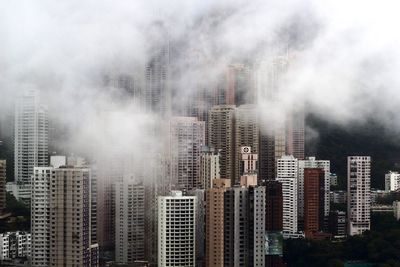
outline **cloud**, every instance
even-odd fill
[[[10,109],[13,98],[27,86],[33,86],[41,91],[43,101],[51,106],[53,119],[64,125],[73,125],[70,138],[64,142],[90,148],[101,145],[128,149],[141,139],[145,145],[157,143],[157,137],[146,134],[153,129],[146,120],[157,122],[157,117],[147,113],[141,113],[134,101],[126,102],[114,97],[115,88],[101,84],[104,74],[127,74],[135,77],[135,86],[144,89],[145,65],[161,46],[169,42],[171,61],[171,89],[175,92],[172,104],[180,104],[201,88],[214,88],[229,63],[246,62],[257,67],[259,62],[272,60],[275,56],[290,52],[290,67],[281,86],[281,101],[271,106],[265,98],[260,100],[264,114],[275,116],[279,110],[287,110],[304,101],[310,111],[337,122],[345,123],[352,120],[362,120],[371,116],[379,117],[390,127],[400,130],[400,121],[395,112],[400,103],[399,85],[400,37],[396,34],[400,19],[396,12],[400,5],[395,1],[319,1],[315,0],[253,1],[234,0],[214,1],[209,0],[175,1],[77,1],[8,1],[2,0],[0,15],[0,107]]]

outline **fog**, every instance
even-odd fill
[[[363,121],[371,117],[378,119],[395,132],[400,129],[400,121],[397,111],[400,101],[400,65],[400,38],[397,27],[400,23],[399,1],[319,1],[315,0],[229,1],[194,0],[190,1],[77,1],[12,1],[0,0],[0,113],[12,111],[15,97],[28,88],[35,88],[40,91],[42,102],[48,105],[53,124],[68,133],[56,136],[58,144],[63,150],[90,153],[126,153],[136,151],[140,154],[151,147],[156,150],[164,146],[166,141],[157,129],[165,121],[156,114],[143,111],[140,103],[120,90],[103,82],[105,76],[128,75],[134,77],[135,89],[145,90],[145,66],[166,44],[170,49],[169,85],[172,91],[171,106],[185,108],[199,89],[212,90],[230,63],[249,63],[255,70],[255,76],[263,78],[263,72],[257,70],[263,63],[270,62],[277,56],[288,56],[289,67],[279,88],[279,101],[273,103],[261,97],[257,101],[264,117],[278,118],[287,111],[295,109],[305,103],[307,110],[329,120],[346,125],[353,121]]]

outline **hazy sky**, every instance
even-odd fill
[[[400,120],[397,111],[400,104],[400,67],[399,2],[386,0],[380,1],[295,0],[215,1],[208,0],[178,1],[127,1],[104,0],[90,1],[71,0],[67,1],[14,1],[0,0],[0,113],[12,107],[14,96],[29,87],[35,87],[41,91],[45,102],[50,106],[61,124],[75,123],[76,127],[74,144],[95,146],[113,141],[116,146],[134,145],[147,129],[151,129],[156,123],[151,114],[141,114],[135,106],[110,101],[109,91],[100,90],[98,81],[103,73],[141,73],[153,50],[166,37],[154,31],[154,24],[163,24],[176,51],[184,51],[186,56],[180,55],[177,65],[197,67],[183,69],[179,77],[178,90],[195,90],[197,84],[207,85],[207,81],[213,81],[223,65],[246,58],[256,62],[269,58],[282,47],[288,47],[295,56],[284,88],[281,106],[290,107],[302,100],[307,101],[309,110],[344,124],[354,119],[362,120],[370,116],[377,117],[396,130],[400,130]],[[265,114],[270,112],[266,106]]]

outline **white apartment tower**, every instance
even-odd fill
[[[47,108],[40,103],[38,92],[34,90],[29,90],[25,92],[17,99],[15,107],[15,134],[14,138],[15,182],[20,185],[30,185],[31,177],[33,173],[34,167],[41,167],[48,166],[48,137],[49,133],[48,114]]]
[[[200,175],[200,160],[201,148],[205,143],[205,122],[199,121],[194,117],[175,117],[171,119],[170,128],[171,141],[170,142],[171,166],[171,177],[173,177],[172,185],[181,190],[190,190],[196,188]]]
[[[31,263],[33,267],[49,266],[50,254],[50,202],[50,194],[51,190],[50,183],[54,168],[52,167],[35,167],[32,177],[32,188],[31,211],[31,229],[32,241],[31,250],[32,252]]]
[[[385,174],[385,190],[388,191],[395,191],[399,189],[400,187],[400,173],[390,171],[389,173]]]
[[[371,162],[371,158],[368,156],[350,156],[348,159],[348,183],[347,187],[348,193],[348,197],[347,204],[349,235],[356,235],[361,234],[365,231],[370,229],[370,182]]]
[[[331,177],[330,168],[330,160],[318,160],[314,157],[309,157],[304,160],[299,160],[298,163],[299,168],[298,173],[298,212],[299,220],[304,220],[304,168],[318,168],[323,169],[324,173],[324,215],[326,219],[329,215],[330,207],[330,194],[329,196],[330,188],[330,181]]]
[[[282,183],[283,205],[283,232],[285,236],[298,233],[298,184],[297,186],[298,178],[298,160],[292,156],[283,156],[277,160],[277,178],[276,180]]]
[[[172,191],[171,196],[166,196],[158,197],[158,267],[165,267],[171,266],[178,267],[195,267],[196,250],[195,252],[196,244],[196,196],[182,196],[182,191]]]

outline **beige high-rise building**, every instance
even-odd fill
[[[50,181],[50,186],[51,190],[50,197],[50,266],[98,266],[98,243],[92,243],[91,224],[92,226],[91,207],[91,172],[89,168],[67,167],[61,167],[54,170]]]
[[[200,158],[200,179],[197,184],[198,184],[198,187],[204,189],[208,189],[212,187],[213,180],[215,179],[219,179],[220,177],[220,156],[219,152],[215,149],[211,149],[207,147],[203,147],[202,152]]]
[[[0,215],[1,215],[6,207],[6,192],[5,188],[6,182],[6,160],[0,160]]]
[[[259,146],[259,127],[257,111],[255,105],[242,105],[236,109],[235,120],[235,151],[236,149],[235,158],[235,184],[238,184],[240,180],[240,176],[244,173],[242,169],[241,171],[242,153],[241,147],[250,147],[253,154],[258,154]]]
[[[211,267],[224,266],[224,194],[227,188],[231,187],[231,183],[230,179],[214,179],[213,182],[213,187],[206,190],[206,250],[205,254],[206,258],[206,266]]]
[[[224,179],[229,179],[233,182],[235,178],[235,148],[234,135],[235,131],[234,126],[234,122],[235,106],[231,105],[221,105],[215,106],[209,111],[209,125],[208,129],[209,131],[208,139],[209,137],[208,145],[220,151],[220,177]]]

